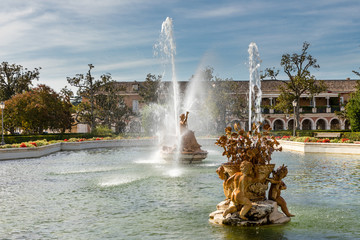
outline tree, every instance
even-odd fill
[[[156,76],[149,73],[146,78],[144,82],[140,85],[139,91],[139,95],[142,97],[145,104],[153,103],[157,103],[159,99],[160,95],[160,91],[159,93],[162,76],[160,75]]]
[[[14,96],[4,103],[8,106],[4,116],[4,124],[6,129],[13,134],[16,127],[20,127],[27,133],[37,133],[42,134],[44,130],[48,129],[55,130],[60,130],[63,132],[67,129],[71,129],[72,118],[70,110],[71,108],[71,104],[63,100],[59,94],[49,87],[45,85],[38,85],[38,87],[31,89],[31,90]]]
[[[351,130],[355,132],[359,132],[360,130],[360,80],[357,81],[356,91],[352,93],[350,98],[348,102],[345,107],[345,110],[346,118],[349,119]]]
[[[222,79],[213,75],[213,68],[208,67],[203,71],[202,75],[204,79],[208,84],[208,97],[206,101],[208,105],[210,113],[216,122],[218,132],[223,131],[229,122],[229,117],[234,116],[238,118],[244,118],[245,111],[246,107],[245,108],[246,103],[244,97],[239,94],[240,90],[238,89],[239,85],[231,79]]]
[[[30,90],[30,85],[31,87],[33,79],[39,79],[39,71],[41,67],[35,69],[31,71],[26,68],[23,68],[23,66],[14,64],[10,64],[7,62],[2,62],[0,66],[0,101],[4,101],[9,99],[16,94],[23,93],[21,92]]]
[[[88,64],[89,68],[89,69],[86,75],[82,74],[76,74],[76,76],[72,78],[68,77],[67,78],[68,83],[72,86],[78,87],[78,92],[77,94],[84,97],[88,99],[89,104],[82,104],[84,105],[80,107],[82,107],[84,111],[80,112],[80,114],[83,114],[82,120],[90,124],[91,129],[92,131],[96,128],[96,123],[95,119],[96,117],[94,112],[95,110],[95,95],[97,90],[101,85],[102,81],[100,80],[94,80],[94,78],[91,74],[91,70],[95,67],[91,64]]]
[[[351,71],[358,76],[360,77],[360,72],[354,71],[356,70]],[[360,68],[359,67],[359,69],[360,69]]]
[[[96,118],[101,124],[106,126],[110,129],[114,124],[116,133],[123,132],[126,126],[125,122],[130,115],[131,111],[126,105],[124,101],[123,97],[118,94],[121,91],[125,89],[118,86],[115,81],[111,80],[111,75],[102,75],[102,85],[95,97],[96,107]]]
[[[360,86],[360,81],[357,81],[356,91],[351,96],[351,107],[349,103],[346,105],[344,110],[340,111],[335,111],[335,113],[339,118],[343,120],[347,120],[351,123],[349,115],[347,110],[350,109],[353,120],[352,119],[353,125],[357,125],[356,121],[358,121],[360,125],[360,119],[357,119],[356,117],[357,105],[358,105],[357,101],[360,101],[359,95],[356,93],[359,92]],[[353,70],[352,72],[357,75],[360,76],[360,72]],[[353,126],[352,129],[353,131]]]
[[[300,54],[295,53],[291,55],[287,54],[282,55],[280,64],[283,68],[284,73],[288,76],[289,80],[287,81],[281,81],[284,83],[278,88],[281,92],[277,100],[275,108],[282,111],[287,112],[291,112],[293,107],[291,102],[296,101],[295,116],[297,130],[300,128],[300,115],[299,111],[300,107],[300,96],[303,94],[307,94],[311,97],[325,91],[327,87],[323,81],[316,81],[315,77],[309,73],[311,68],[317,69],[321,67],[317,64],[317,60],[310,55],[307,51],[310,45],[309,43],[305,42],[303,44],[302,50]],[[264,76],[263,74],[261,78],[270,77],[275,80],[279,72],[280,71],[276,71],[272,68],[266,68]]]

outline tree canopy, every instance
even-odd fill
[[[303,94],[307,94],[312,97],[326,90],[327,86],[323,81],[316,81],[315,76],[311,74],[310,70],[320,68],[319,64],[317,64],[317,60],[311,55],[308,53],[308,49],[311,43],[304,42],[302,48],[301,53],[283,54],[281,60],[280,64],[283,68],[284,73],[288,76],[289,80],[283,82],[279,89],[281,92],[277,100],[275,108],[287,112],[291,112],[293,107],[291,102],[296,101],[297,105],[295,109],[295,115],[297,130],[300,126],[299,122],[300,118],[299,110],[300,106],[300,96]],[[261,78],[269,77],[275,80],[279,72],[273,69],[275,68],[267,68]]]
[[[246,115],[246,100],[243,98],[246,96],[238,94],[241,91],[238,89],[239,85],[231,79],[223,79],[213,75],[213,68],[208,67],[203,71],[202,75],[205,81],[207,81],[207,88],[208,93],[206,101],[206,105],[208,106],[208,110],[211,114],[211,117],[216,121],[217,131],[219,132],[223,131],[229,122],[229,116],[235,116],[241,119]]]
[[[139,91],[139,95],[142,97],[145,104],[153,103],[157,103],[159,99],[160,93],[160,86],[162,78],[161,74],[156,77],[156,76],[150,73],[148,73],[146,78],[144,82],[140,85]]]
[[[358,76],[360,77],[360,72],[353,70],[352,72]],[[359,69],[360,69],[360,68],[359,67]]]
[[[79,123],[85,123],[90,125],[92,131],[96,130],[96,125],[99,124],[105,126],[109,129],[115,127],[116,132],[122,132],[126,126],[125,122],[128,118],[131,112],[127,106],[125,105],[123,97],[119,95],[119,91],[125,90],[117,84],[112,78],[111,74],[107,73],[100,76],[101,79],[95,80],[90,71],[95,67],[91,64],[89,64],[89,69],[86,75],[78,74],[72,78],[67,77],[67,81],[73,86],[78,87],[77,94],[83,97],[83,101],[81,103],[74,107],[76,114],[76,121]],[[69,95],[68,91],[64,90],[64,95]]]
[[[5,102],[7,109],[4,113],[4,128],[14,134],[15,127],[20,127],[27,133],[37,133],[42,134],[44,130],[48,129],[55,130],[60,130],[63,132],[67,129],[71,129],[72,118],[70,110],[71,108],[71,104],[63,99],[62,97],[49,87],[45,85],[38,85],[38,86],[26,92],[14,96]]]
[[[349,120],[351,128],[351,130],[356,132],[360,132],[360,80],[358,81],[357,82],[356,91],[352,93],[350,98],[348,102],[345,107],[345,117]]]
[[[9,62],[2,62],[0,65],[0,101],[4,101],[9,99],[16,94],[21,93],[24,91],[28,91],[32,85],[32,81],[35,79],[39,80],[39,76],[41,67],[37,68],[33,70],[29,70],[20,65],[12,64],[7,63]]]
[[[109,129],[111,129],[113,125],[115,128],[115,132],[119,133],[124,131],[126,125],[126,121],[131,113],[130,109],[126,105],[124,101],[123,97],[118,94],[120,91],[125,90],[115,83],[117,82],[107,79],[103,79],[103,84],[100,91],[99,90],[95,97],[96,109],[96,117],[97,121],[101,123],[101,125],[105,126]]]
[[[87,102],[85,102],[80,106],[78,108],[78,114],[80,115],[81,121],[90,125],[92,131],[96,128],[95,103],[95,95],[97,91],[105,81],[111,80],[111,74],[106,74],[102,75],[100,80],[95,80],[90,71],[95,67],[91,64],[88,64],[89,68],[88,72],[84,75],[85,74],[76,74],[76,76],[71,78],[67,76],[67,80],[70,85],[78,88],[77,94],[87,99]],[[79,116],[76,117],[79,119]]]

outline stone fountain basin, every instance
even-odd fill
[[[195,152],[181,152],[180,154],[175,152],[171,151],[161,151],[161,156],[164,160],[169,161],[176,161],[176,158],[178,154],[179,154],[179,162],[184,163],[198,163],[200,162],[207,157],[208,153],[207,151]]]

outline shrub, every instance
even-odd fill
[[[313,137],[298,137],[294,139],[294,141],[299,142],[317,142],[317,139]]]
[[[360,132],[345,132],[344,134],[343,132],[343,137],[353,141],[360,141]]]
[[[111,136],[112,134],[112,130],[110,129],[106,126],[97,126],[93,132],[92,133],[93,135],[102,136]]]

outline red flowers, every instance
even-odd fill
[[[348,141],[350,140],[346,138],[342,138],[341,141],[343,143],[347,141]]]
[[[37,143],[35,142],[31,142],[30,144],[36,147],[37,147]]]
[[[25,148],[23,147],[27,147],[28,146],[24,143],[22,143],[21,142],[20,147]]]

